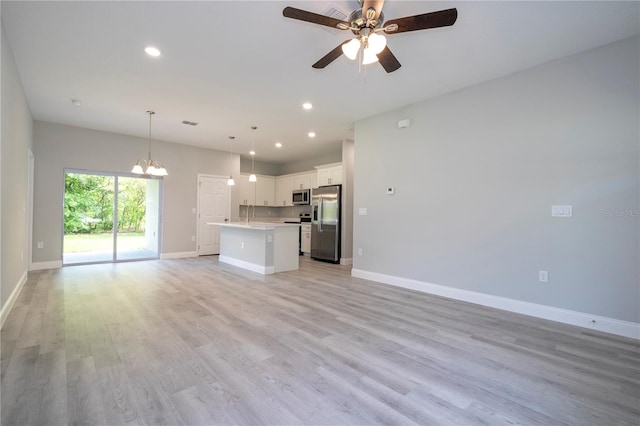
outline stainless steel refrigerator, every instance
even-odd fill
[[[341,193],[341,185],[331,185],[313,189],[311,202],[312,208],[311,243],[311,257],[314,259],[337,263],[340,261]]]

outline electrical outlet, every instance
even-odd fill
[[[192,236],[191,239],[192,242],[195,242],[196,241],[196,237],[194,236]]]
[[[548,282],[548,271],[539,270],[539,282]]]
[[[361,256],[363,255],[363,250],[362,248],[358,248],[358,255]]]
[[[244,249],[245,245],[245,243],[243,242],[241,242],[241,249]]]
[[[43,241],[38,241],[37,243],[37,247],[38,249],[42,249],[44,246],[44,245]]]

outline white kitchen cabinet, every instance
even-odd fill
[[[240,205],[253,205],[255,201],[255,192],[256,186],[255,182],[249,182],[249,175],[240,175],[236,182],[236,187],[238,191],[239,195],[239,201]]]
[[[317,172],[310,172],[309,175],[310,180],[310,184],[309,188],[311,189],[316,188],[318,187]]]
[[[301,225],[301,251],[304,253],[309,254],[311,250],[311,225],[309,224],[305,224]]]
[[[297,190],[304,189],[308,189],[312,188],[311,183],[311,176],[317,174],[313,172],[305,173],[301,174],[293,175],[293,182],[292,189]]]
[[[331,185],[342,184],[342,164],[331,164],[333,165],[320,166],[316,166],[317,172],[317,186]]]
[[[293,206],[292,200],[293,180],[293,176],[281,176],[276,178],[275,183],[275,197],[276,203],[275,205],[280,207],[285,206]]]
[[[257,206],[275,206],[275,180],[273,177],[261,176],[263,175],[257,177],[257,181],[255,184],[255,189],[256,193],[255,204]]]

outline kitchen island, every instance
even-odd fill
[[[232,223],[216,223],[220,228],[220,252],[219,261],[266,275],[281,272],[299,269],[299,224],[251,222],[234,222]]]

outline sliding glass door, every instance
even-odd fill
[[[63,261],[64,265],[109,262],[158,258],[160,239],[160,214],[161,180],[157,178],[74,170],[65,170]]]

